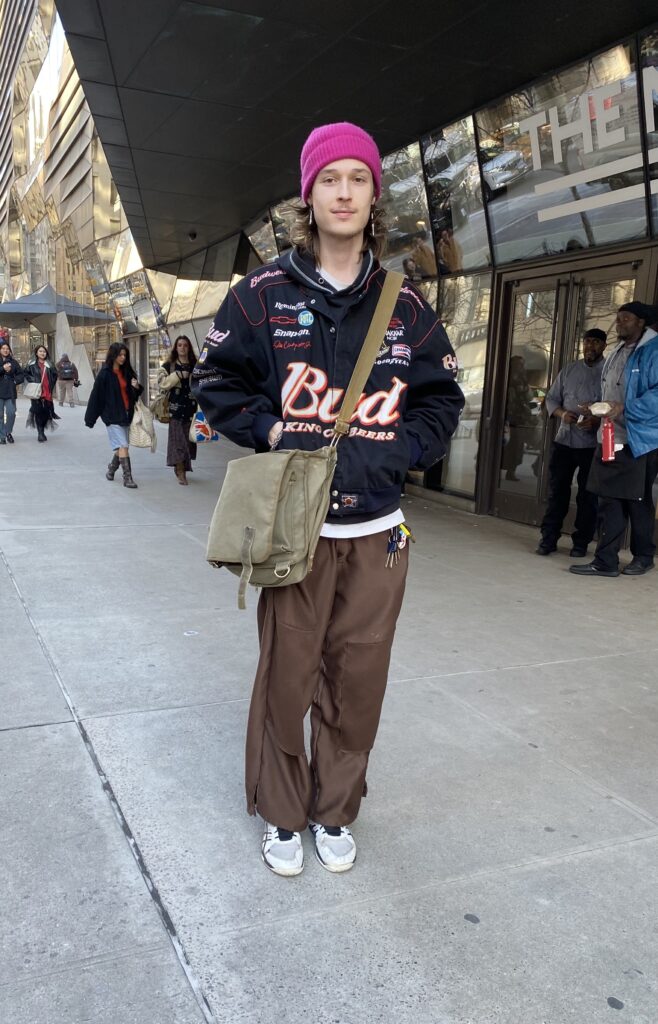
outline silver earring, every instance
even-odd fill
[[[312,227],[314,221],[313,218],[313,211],[311,206],[309,209],[309,227]]]
[[[370,228],[371,232],[374,236],[375,230],[375,209],[373,205],[371,212],[370,224]]]

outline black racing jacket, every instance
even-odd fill
[[[341,403],[380,294],[385,272],[369,252],[364,256],[358,277],[350,287],[337,291],[323,280],[312,261],[295,248],[273,263],[251,272],[230,290],[212,325],[194,371],[192,389],[210,424],[238,445],[265,452],[269,430],[278,421],[285,422],[279,448],[313,450],[329,443]],[[398,507],[403,480],[409,467],[427,468],[444,457],[465,401],[456,380],[457,361],[444,329],[432,309],[414,287],[405,281],[348,434],[340,440],[329,514],[329,520],[361,522],[384,515]]]

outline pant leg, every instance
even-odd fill
[[[314,798],[309,812],[312,819],[329,826],[349,825],[357,817],[364,790],[369,754],[374,745],[387,681],[391,649],[405,588],[408,560],[408,545],[400,553],[400,562],[389,569],[385,564],[388,535],[386,531],[375,535],[338,542],[338,569],[335,598],[324,649],[322,675],[311,713],[311,739]]]
[[[654,538],[656,525],[655,517],[656,511],[652,490],[658,471],[658,450],[648,453],[647,460],[644,495],[639,501],[632,501],[628,503],[631,528],[631,540],[630,545],[632,556],[640,558],[648,563],[653,562],[656,549]]]
[[[576,462],[572,449],[567,446],[553,442],[549,462],[549,484],[546,510],[542,521],[541,528],[542,541],[548,546],[556,546],[559,539],[563,522],[569,508],[571,493],[571,488]]]
[[[315,554],[313,571],[300,583],[287,587],[262,589],[258,610],[260,643],[260,657],[252,694],[247,731],[245,777],[248,812],[260,814],[275,825],[298,832],[306,827],[313,793],[313,781],[305,750],[304,721],[319,683],[323,648],[334,601],[337,563],[336,541],[321,538]]]
[[[587,547],[593,539],[596,527],[598,504],[597,496],[587,490],[587,481],[594,453],[594,448],[573,449],[578,469],[577,481],[578,487],[576,501],[577,508],[574,531],[572,535],[573,544],[577,547]]]
[[[0,438],[6,438],[6,434],[11,432],[10,427],[5,425],[5,416],[8,415],[8,411],[7,407],[10,400],[0,398]]]
[[[64,401],[68,403],[73,403],[74,397],[73,380],[67,380],[63,382],[64,386],[64,394],[65,396]]]
[[[58,400],[61,405],[65,400],[65,381],[59,380],[57,382]]]
[[[618,568],[618,557],[628,520],[628,502],[624,500],[615,498],[599,497],[598,504],[599,537],[593,562],[598,568],[613,570]]]
[[[9,434],[13,433],[16,417],[16,399],[9,399],[5,401],[5,414],[6,420],[5,425],[6,433]]]

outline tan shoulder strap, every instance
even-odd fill
[[[350,423],[383,341],[405,276],[398,272],[388,271],[366,336],[345,394],[334,428],[335,440],[349,432]]]

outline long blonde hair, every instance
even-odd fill
[[[311,207],[300,199],[294,199],[282,205],[282,213],[292,214],[292,221],[289,232],[289,236],[293,245],[298,247],[307,254],[319,260],[319,248],[317,228],[315,222],[311,223],[310,217]],[[362,252],[366,252],[369,248],[376,259],[382,259],[386,248],[387,230],[384,211],[376,205],[373,208],[373,215],[369,219],[364,231]]]

